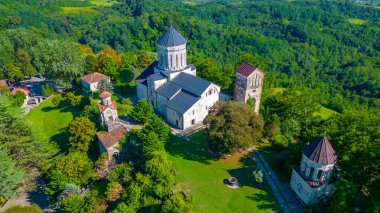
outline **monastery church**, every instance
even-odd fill
[[[168,123],[180,129],[186,129],[203,122],[207,115],[209,110],[215,103],[221,99],[221,86],[196,76],[196,66],[187,64],[186,47],[187,41],[171,26],[157,41],[158,51],[158,61],[154,62],[136,78],[136,90],[138,100],[145,99],[153,106],[155,111],[166,119]],[[255,103],[255,111],[258,112],[262,87],[262,82],[264,75],[259,69],[251,65],[243,63],[237,70],[237,82],[235,90],[235,95],[237,101],[246,101],[251,97]]]

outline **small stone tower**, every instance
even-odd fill
[[[292,189],[297,195],[302,202],[307,205],[309,204],[313,204],[328,198],[333,194],[332,176],[332,172],[337,161],[337,157],[335,151],[330,143],[324,135],[323,137],[317,140],[313,143],[309,144],[304,148],[301,162],[301,166],[295,166],[292,171],[291,182],[290,184]]]
[[[112,123],[118,120],[117,106],[116,103],[111,100],[111,93],[105,91],[100,94],[101,103],[97,105],[100,113],[100,117],[101,123],[107,127],[109,131],[111,131],[113,126]]]
[[[263,81],[265,75],[260,69],[249,64],[243,62],[236,70],[235,79],[235,83],[234,100],[236,101],[247,102],[251,98],[254,103],[254,109],[257,114],[259,111],[261,95],[262,91]]]

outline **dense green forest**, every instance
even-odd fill
[[[379,55],[380,47],[378,39],[380,34],[379,26],[380,12],[378,8],[341,2],[287,1],[256,2],[244,1],[216,1],[205,3],[194,3],[175,1],[144,1],[124,0],[107,7],[94,5],[87,1],[45,1],[31,0],[19,2],[2,0],[0,29],[12,29],[23,28],[34,37],[40,36],[50,39],[58,39],[82,44],[91,47],[95,53],[109,46],[119,53],[125,52],[156,51],[155,41],[170,24],[174,25],[189,41],[188,49],[191,62],[199,66],[200,75],[215,81],[231,92],[233,81],[233,70],[242,59],[258,66],[267,72],[266,87],[281,87],[312,88],[318,91],[326,105],[340,112],[344,109],[353,107],[358,108],[379,107],[380,85]],[[19,49],[29,49],[13,43],[13,48],[3,40],[2,56],[1,65],[10,64]],[[42,57],[35,57],[31,49],[45,49],[39,41],[37,46],[30,47],[31,62],[38,73],[47,70],[38,61]]]
[[[25,77],[40,74],[52,79],[66,88],[70,88],[74,80],[81,75],[96,71],[109,75],[115,84],[122,87],[121,93],[132,94],[134,77],[156,58],[156,41],[169,26],[173,25],[188,41],[188,60],[196,66],[198,75],[219,84],[227,93],[233,93],[234,69],[243,61],[256,65],[266,73],[261,111],[265,121],[263,137],[271,142],[275,148],[288,151],[287,169],[300,161],[299,153],[306,142],[314,140],[326,132],[339,156],[341,181],[337,184],[337,192],[330,205],[330,210],[336,212],[360,210],[374,212],[379,209],[379,185],[380,57],[380,8],[368,5],[359,5],[343,1],[203,1],[138,0],[96,1],[68,0],[0,0],[0,79],[6,78],[16,83]],[[73,194],[93,180],[102,178],[96,176],[97,170],[102,170],[102,159],[89,144],[96,128],[97,110],[93,100],[69,93],[62,98],[59,94],[52,102],[70,104],[82,117],[73,120],[70,144],[70,149],[56,146],[44,139],[39,139],[24,122],[20,111],[13,108],[11,100],[4,97],[0,98],[0,145],[3,172],[2,177],[16,177],[0,193],[0,204],[15,195],[15,190],[22,180],[34,178],[36,168],[40,168],[48,180],[47,193],[53,202],[63,200]],[[86,197],[72,196],[61,205],[63,212],[86,211],[98,205],[100,213],[108,207],[116,212],[134,211],[138,209],[173,210],[175,205],[184,212],[189,210],[188,204],[180,198],[168,195],[169,186],[164,181],[173,182],[163,145],[167,140],[166,136],[148,133],[149,131],[159,133],[163,125],[157,117],[151,117],[148,104],[140,103],[140,110],[132,111],[131,116],[147,125],[143,131],[133,133],[124,145],[130,147],[140,147],[135,153],[128,154],[145,156],[131,165],[125,163],[117,167],[111,174],[110,180],[105,181],[107,200],[91,193]],[[321,106],[335,110],[337,114],[325,120],[315,116]],[[85,141],[74,139],[76,126],[89,128]],[[68,161],[80,164],[80,168],[68,167]],[[284,88],[285,92],[272,92]],[[158,162],[166,162],[161,167]],[[24,168],[22,173],[16,168]],[[133,196],[128,191],[137,192]],[[124,202],[114,202],[121,198]],[[146,141],[147,147],[141,147]]]

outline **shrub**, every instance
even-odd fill
[[[55,95],[52,99],[52,103],[54,107],[58,107],[63,99],[62,95],[60,94]]]
[[[255,181],[257,183],[262,183],[263,181],[263,174],[261,170],[255,170],[257,171],[253,171],[254,182]]]
[[[73,107],[81,105],[82,103],[83,96],[81,95],[76,96],[73,92],[68,92],[66,95],[67,99],[71,106],[73,106]]]
[[[281,150],[287,147],[289,142],[287,138],[281,134],[277,134],[275,135],[271,138],[273,145],[273,147],[277,150]]]
[[[14,104],[19,107],[21,107],[22,106],[24,102],[26,97],[25,94],[20,91],[16,91],[14,98]]]
[[[107,191],[105,193],[106,197],[107,195],[107,200],[111,201],[115,201],[119,199],[121,195],[123,188],[121,184],[117,182],[111,182],[113,183],[109,183],[107,187]]]
[[[49,85],[50,84],[46,84],[42,86],[42,95],[45,97],[47,97],[53,94],[54,92],[54,88]]]
[[[31,205],[33,206],[14,206],[10,208],[3,212],[6,213],[40,213],[42,212],[40,208],[36,205]]]

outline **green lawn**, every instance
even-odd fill
[[[40,134],[40,137],[45,137],[56,143],[62,151],[67,149],[69,133],[67,131],[68,127],[70,123],[74,117],[79,115],[82,109],[69,106],[67,102],[63,101],[58,107],[53,107],[51,101],[51,97],[42,103],[37,107],[30,112],[26,117],[28,121],[32,124],[32,129]]]
[[[204,137],[204,133],[201,131],[190,137],[190,141],[185,141],[175,136],[171,137],[170,141],[166,144],[166,149],[170,155],[170,159],[177,174],[177,182],[176,191],[186,191],[191,197],[194,212],[267,212],[279,212],[280,208],[272,194],[272,192],[265,183],[258,186],[251,184],[251,175],[255,165],[250,156],[244,156],[243,154],[237,153],[227,159],[213,160],[207,150],[207,145]],[[241,186],[237,189],[230,189],[225,186],[224,180],[231,176],[237,177]]]

